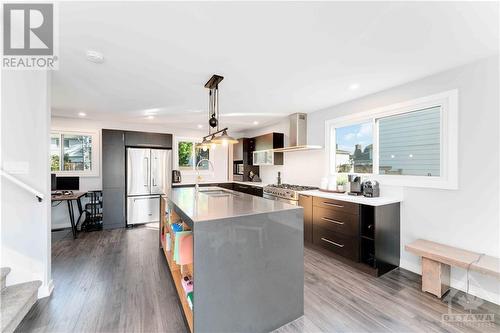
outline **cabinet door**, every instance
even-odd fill
[[[252,191],[253,193],[252,194],[256,196],[263,197],[263,188],[257,187],[253,187],[252,185],[253,191]]]
[[[108,229],[121,228],[125,227],[125,187],[121,188],[103,188],[103,225],[104,229]]]
[[[313,214],[313,220],[314,226],[320,226],[325,229],[331,230],[335,232],[344,234],[349,236],[358,237],[359,233],[359,216],[357,215],[347,213],[340,211],[315,206]]]
[[[123,131],[110,130],[102,129],[102,168],[103,174],[102,178],[103,188],[116,188],[125,187],[125,156],[124,135]]]
[[[304,208],[304,241],[307,242],[312,243],[313,239],[313,212],[312,197],[307,195],[300,194],[299,197],[299,205]]]
[[[359,244],[358,237],[353,237],[338,233],[328,229],[323,228],[320,226],[313,225],[313,242],[314,244],[322,247],[342,256],[357,262],[359,259]]]
[[[233,183],[221,183],[217,184],[217,186],[227,189],[233,190]]]
[[[243,138],[239,139],[237,144],[233,145],[233,161],[238,161],[243,160]]]
[[[251,194],[250,191],[250,187],[248,186],[236,183],[234,185],[234,190],[240,192],[244,193]]]
[[[137,147],[165,148],[170,149],[172,148],[172,134],[156,133],[141,132],[129,131],[125,131],[125,142],[126,146]]]

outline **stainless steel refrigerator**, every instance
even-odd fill
[[[141,148],[127,148],[127,225],[159,222],[160,218],[160,199],[160,195],[167,193],[171,186],[172,150]]]

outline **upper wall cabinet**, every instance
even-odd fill
[[[268,165],[283,165],[283,153],[278,152],[274,152],[271,150],[278,148],[284,148],[284,133],[270,133],[260,136],[254,138],[255,142],[255,150],[253,153],[253,165],[257,165],[261,166]]]
[[[172,149],[172,134],[154,133],[141,132],[129,131],[125,131],[125,145],[133,147],[142,147],[161,148]]]
[[[245,138],[240,138],[239,140],[238,138],[238,143],[234,145],[233,146],[233,161],[242,161],[243,159],[243,140],[244,142]]]

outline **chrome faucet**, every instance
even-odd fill
[[[199,173],[199,167],[202,162],[207,161],[212,169],[212,172],[214,172],[214,167],[211,161],[207,159],[201,159],[197,164],[195,168],[196,172],[195,189],[196,192],[200,191],[199,190],[199,184],[198,184],[200,176]]]

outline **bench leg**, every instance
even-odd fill
[[[450,282],[450,266],[427,258],[422,257],[422,291],[430,293],[440,298],[449,290]]]

